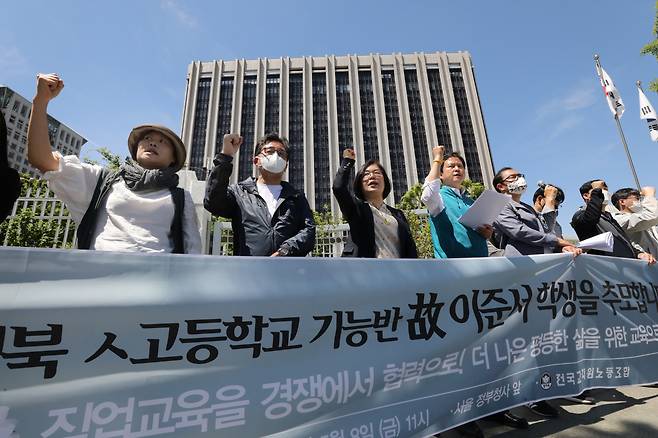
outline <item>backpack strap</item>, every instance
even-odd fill
[[[106,168],[103,168],[98,178],[95,189],[88,207],[84,215],[77,228],[77,247],[80,249],[90,249],[92,239],[100,207],[107,196],[112,186],[118,177],[119,173]]]
[[[178,187],[174,187],[170,189],[175,209],[170,232],[170,238],[173,242],[173,248],[172,253],[181,254],[185,252],[184,244],[183,221],[183,216],[185,201],[185,194],[184,189]]]

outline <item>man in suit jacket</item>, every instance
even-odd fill
[[[589,253],[628,258],[636,258],[647,261],[651,265],[657,261],[651,254],[645,252],[639,245],[632,243],[625,232],[607,210],[610,199],[607,185],[604,180],[599,179],[586,182],[580,188],[581,195],[586,204],[574,214],[571,224],[578,236],[582,240],[607,232],[611,232],[614,238],[614,248],[612,252],[606,252],[593,250]]]
[[[511,202],[503,209],[493,225],[500,238],[501,246],[505,251],[504,256],[526,255],[550,253],[557,251],[572,253],[577,256],[582,251],[569,242],[549,231],[549,226],[542,214],[537,213],[533,207],[520,201],[521,197],[528,187],[523,174],[510,167],[505,167],[496,174],[493,181],[493,185],[498,192],[510,194],[512,198]]]

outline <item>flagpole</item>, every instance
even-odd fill
[[[637,187],[638,191],[641,191],[641,187],[631,155],[620,122],[619,115],[615,113],[614,117],[620,137],[626,153],[629,164]],[[597,73],[601,79],[601,65],[599,59],[599,55],[595,53],[594,57],[596,64],[597,69]]]
[[[616,114],[614,117],[616,122],[619,134],[621,139],[628,159],[629,165],[632,171],[633,175],[638,191],[641,191],[641,187],[635,168],[631,155],[629,151],[628,147],[621,125],[619,118]]]

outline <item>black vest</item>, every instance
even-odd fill
[[[77,245],[79,249],[89,249],[90,247],[98,216],[98,212],[107,196],[112,186],[120,176],[118,172],[103,168],[98,180],[90,203],[82,219],[77,228]],[[185,198],[184,189],[177,187],[170,188],[175,210],[169,236],[173,241],[173,249],[172,253],[180,254],[184,253],[184,242],[182,222]]]

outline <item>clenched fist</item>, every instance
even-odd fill
[[[233,156],[239,149],[243,142],[243,138],[239,134],[231,133],[223,136],[223,142],[222,153],[226,155]]]
[[[350,148],[346,148],[343,152],[343,158],[346,158],[354,160],[356,159],[356,155],[355,154],[354,149]]]
[[[64,82],[60,79],[58,75],[53,73],[49,74],[41,74],[37,74],[37,90],[35,100],[40,100],[46,103],[58,95],[64,87]]]
[[[432,151],[433,160],[444,161],[444,154],[445,150],[444,146],[440,145],[433,148]]]

